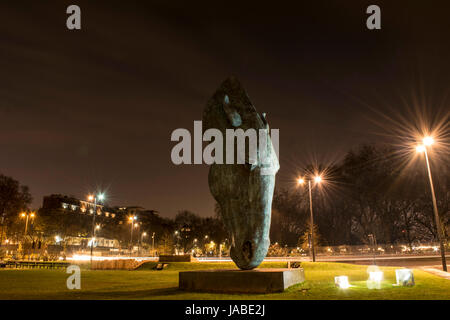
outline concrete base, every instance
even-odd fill
[[[165,262],[163,263],[174,262],[191,262],[192,260],[192,259],[191,255],[160,255],[159,258],[159,262]]]
[[[179,288],[183,290],[205,292],[228,293],[264,293],[281,292],[291,286],[302,282],[305,280],[303,268],[296,268],[294,269],[265,269],[243,270],[210,270],[188,271],[179,272]]]

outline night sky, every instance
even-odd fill
[[[240,78],[258,112],[266,112],[270,127],[280,129],[280,170],[277,176],[278,187],[290,187],[300,167],[311,161],[328,163],[340,160],[346,152],[364,142],[390,142],[389,124],[383,117],[407,116],[417,102],[429,117],[448,112],[450,87],[450,10],[444,1],[341,1],[304,2],[218,1],[120,1],[28,1],[0,2],[0,173],[11,176],[30,187],[35,208],[41,206],[43,195],[58,193],[82,197],[96,188],[106,190],[110,205],[137,205],[160,211],[162,216],[173,217],[180,209],[187,209],[204,216],[213,215],[214,202],[207,185],[208,165],[173,165],[169,155],[175,143],[170,141],[172,130],[185,127],[193,133],[193,121],[201,119],[206,102],[225,78],[232,74]],[[82,31],[71,31],[66,28],[66,7],[71,4],[80,5],[82,14]],[[366,27],[366,7],[374,3],[381,7],[382,30],[369,31]]]

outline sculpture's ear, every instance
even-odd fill
[[[223,104],[223,108],[227,116],[227,117],[230,122],[234,127],[238,127],[242,124],[242,120],[241,117],[237,111],[231,104],[228,95],[224,96]]]

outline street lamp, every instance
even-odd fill
[[[153,257],[155,254],[154,247],[155,233],[154,231],[152,234],[152,253]]]
[[[26,212],[22,212],[20,216],[22,217],[20,218],[24,218],[26,219],[25,226],[24,234],[23,239],[23,245],[25,245],[26,238],[28,226],[28,222],[29,218],[33,220],[35,216],[35,212],[31,212],[27,213]],[[2,232],[3,234],[3,230],[2,228]],[[21,249],[18,250],[21,251]]]
[[[92,223],[92,235],[90,251],[90,261],[91,267],[92,269],[93,249],[95,238],[95,230],[98,229],[96,225],[95,224],[95,220],[97,213],[97,201],[103,201],[104,199],[104,194],[101,193],[97,195],[89,195],[87,199],[91,202],[94,202],[93,220]]]
[[[129,216],[128,219],[131,224],[130,239],[130,256],[131,258],[132,248],[132,243],[133,233],[134,221],[138,219],[137,218],[136,216]]]
[[[299,185],[303,185],[307,180],[308,184],[309,194],[310,215],[310,225],[311,243],[311,247],[312,261],[315,262],[314,238],[314,224],[313,213],[312,200],[312,196],[311,179],[306,179],[301,177],[297,180],[298,184]],[[315,183],[318,184],[322,182],[322,177],[319,175],[315,175],[314,178]]]
[[[28,222],[29,218],[33,220],[35,217],[35,212],[25,213],[27,212],[22,212],[20,216],[22,217],[20,218],[25,218],[26,220],[24,234],[24,238],[26,237],[28,226]]]
[[[141,237],[139,241],[138,254],[140,257],[140,247],[141,247],[143,242],[143,238],[147,236],[147,233],[146,232],[142,232],[141,235]]]
[[[444,237],[441,226],[438,212],[436,198],[433,184],[431,171],[428,156],[427,147],[432,145],[434,143],[434,139],[430,136],[427,136],[422,139],[423,144],[416,147],[416,151],[420,153],[424,152],[426,162],[429,180],[432,198],[433,207],[435,222],[437,230],[438,238],[440,243],[440,247],[442,264],[443,271],[447,271],[446,259],[445,254]]]

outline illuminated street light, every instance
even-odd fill
[[[128,219],[131,225],[130,228],[131,232],[130,230],[130,256],[131,258],[132,250],[132,245],[133,233],[134,225],[135,227],[134,221],[137,220],[137,216],[129,216]]]
[[[138,254],[140,257],[140,250],[144,237],[148,236],[147,235],[147,233],[146,232],[142,232],[141,235],[140,239],[139,237],[138,248]]]
[[[95,223],[95,219],[97,214],[97,200],[102,201],[104,200],[104,195],[105,194],[101,193],[97,195],[88,195],[87,199],[91,202],[94,202],[93,218],[92,225],[92,244],[90,248],[90,261],[91,269],[92,267],[93,246],[93,245],[95,237],[95,233],[96,229],[98,229]]]
[[[428,136],[426,137],[424,137],[423,140],[424,145],[427,146],[432,145],[434,143],[434,139],[432,137]]]
[[[154,251],[154,246],[155,236],[155,232],[153,232],[152,235],[152,253],[153,257],[155,252]]]
[[[314,224],[313,213],[312,200],[311,179],[307,179],[308,183],[309,194],[310,214],[310,224],[311,244],[311,249],[312,261],[315,262],[314,238]],[[314,178],[315,183],[318,184],[322,182],[322,179],[320,175],[316,175]],[[299,185],[303,185],[305,182],[305,178],[301,177],[297,179],[297,181]]]
[[[424,145],[419,145],[416,147],[416,151],[420,153],[423,152],[425,152],[426,149]]]
[[[437,230],[438,238],[440,243],[440,247],[442,264],[443,271],[447,271],[446,259],[445,254],[444,237],[441,226],[438,212],[436,198],[433,184],[431,171],[428,157],[427,146],[431,146],[434,142],[433,138],[429,136],[422,138],[423,145],[419,145],[416,149],[417,151],[425,154],[425,158],[426,162],[430,186],[432,198],[433,207],[435,222]]]
[[[27,212],[23,212],[20,214],[21,218],[26,218],[24,234],[24,238],[26,237],[27,233],[28,225],[28,221],[30,217],[33,220],[35,217],[35,212],[25,213]]]

